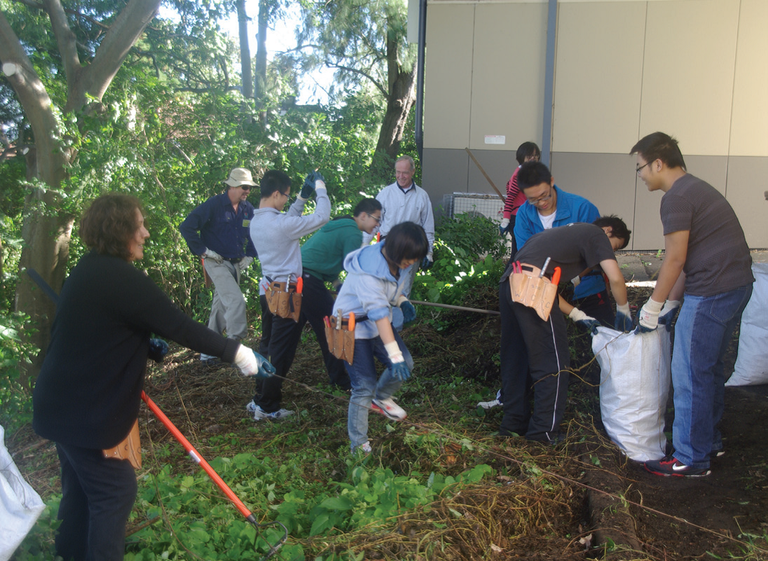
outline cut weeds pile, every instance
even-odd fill
[[[498,386],[499,318],[419,307],[420,320],[403,333],[416,362],[414,373],[397,398],[409,415],[401,424],[370,415],[371,456],[351,455],[346,432],[347,394],[330,389],[313,333],[305,333],[284,392],[284,405],[296,414],[280,422],[255,422],[244,412],[254,384],[227,365],[204,367],[192,352],[174,347],[163,365],[150,367],[146,391],[261,521],[279,519],[291,534],[276,558],[299,559],[631,559],[768,558],[765,522],[768,518],[768,460],[763,444],[766,400],[740,390],[726,394],[725,436],[729,454],[714,467],[711,478],[692,481],[654,477],[622,457],[602,434],[595,374],[591,370],[572,376],[566,419],[567,441],[554,447],[494,435],[502,414],[498,408],[486,413],[474,407],[478,401],[491,399]],[[140,419],[145,466],[139,474],[139,495],[130,521],[126,559],[252,559],[261,557],[282,533],[270,528],[258,536],[159,423],[144,407]],[[60,487],[54,447],[24,427],[6,439],[19,467],[55,512]],[[51,559],[53,524],[48,510],[17,555],[17,559]],[[573,332],[572,358],[576,367],[590,360],[589,337]],[[497,310],[497,294],[491,288],[475,293],[466,306]],[[641,305],[648,294],[633,291],[631,302]]]

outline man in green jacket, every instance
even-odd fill
[[[381,202],[372,198],[363,200],[354,207],[353,216],[348,215],[336,218],[324,226],[301,247],[304,284],[301,313],[299,324],[301,328],[308,320],[314,331],[321,349],[331,384],[343,389],[350,389],[350,381],[342,360],[336,358],[329,350],[324,331],[324,317],[333,315],[334,298],[325,283],[330,282],[336,284],[347,254],[361,247],[363,240],[363,232],[370,234],[381,221]]]

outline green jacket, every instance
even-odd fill
[[[301,248],[303,272],[327,282],[331,282],[336,279],[343,268],[343,261],[347,254],[361,247],[363,238],[363,234],[352,216],[344,216],[332,220],[311,237]]]

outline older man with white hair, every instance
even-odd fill
[[[249,170],[242,168],[234,168],[225,182],[228,190],[210,198],[192,211],[179,227],[180,231],[192,252],[203,259],[204,268],[215,288],[208,327],[215,332],[237,340],[243,339],[247,333],[246,304],[239,285],[242,272],[250,266],[257,254],[250,235],[250,223],[255,211],[253,205],[246,200],[252,187],[256,185]],[[200,359],[208,363],[215,358],[202,354]]]

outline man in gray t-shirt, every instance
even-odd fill
[[[724,454],[722,439],[718,427],[723,411],[725,381],[723,355],[752,291],[751,256],[739,221],[727,200],[709,184],[687,173],[684,161],[675,139],[658,131],[641,139],[629,153],[637,155],[636,171],[650,191],[662,190],[661,215],[665,240],[665,255],[653,293],[638,315],[639,333],[648,332],[663,324],[669,327],[685,291],[685,299],[675,329],[672,375],[675,411],[673,434],[674,454],[660,460],[645,462],[646,469],[656,475],[702,477],[710,473],[710,458]]]

